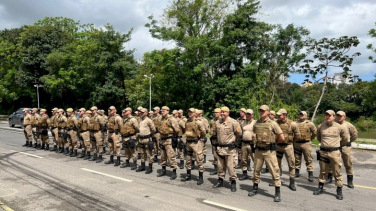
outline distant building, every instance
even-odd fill
[[[351,83],[349,78],[347,78],[343,77],[343,74],[341,73],[335,73],[333,77],[329,78],[328,82],[334,84],[338,85],[341,84],[345,83],[346,84],[352,84],[352,81]]]

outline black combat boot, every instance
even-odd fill
[[[23,145],[21,146],[24,147],[28,147],[29,145],[29,141],[25,141],[27,142]]]
[[[99,155],[96,161],[96,163],[99,163],[103,161],[103,159],[102,155]]]
[[[236,187],[236,180],[232,180],[231,183],[231,192],[236,192],[237,188]]]
[[[281,201],[280,188],[281,187],[275,187],[275,191],[274,202],[280,202]]]
[[[48,151],[50,150],[49,145],[50,144],[46,144],[45,149],[43,150]]]
[[[299,178],[300,176],[300,169],[296,169],[295,172],[295,178]]]
[[[42,144],[40,149],[43,150],[45,149],[45,144],[44,143]]]
[[[269,170],[267,166],[263,169],[262,170],[261,172],[262,174],[269,173]]]
[[[241,163],[241,159],[238,159],[238,165],[237,163],[236,169],[241,169],[242,168]]]
[[[212,165],[214,166],[214,170],[209,174],[211,175],[216,175],[217,173],[217,165],[216,164]]]
[[[86,158],[85,156],[84,160],[89,160],[91,157],[90,152],[89,150],[86,154]]]
[[[214,185],[213,188],[218,188],[223,186],[223,179],[222,178],[218,178],[218,180],[217,184]]]
[[[191,180],[191,170],[187,170],[187,172],[186,177],[181,180],[183,181],[187,181]]]
[[[353,175],[347,175],[348,187],[350,188],[354,188],[353,181]]]
[[[162,171],[156,176],[159,177],[166,175],[166,166],[162,166]]]
[[[129,160],[126,160],[125,162],[120,165],[120,168],[130,167],[130,165]]]
[[[191,163],[191,169],[194,170],[195,168],[195,160],[192,160]]]
[[[243,171],[243,175],[238,179],[240,180],[246,180],[248,178],[247,171]]]
[[[57,149],[57,145],[54,145],[53,148],[52,146],[50,151],[55,151],[56,153]]]
[[[81,154],[76,158],[84,158],[86,153],[86,151],[82,150]]]
[[[88,160],[90,161],[96,161],[97,159],[97,153],[94,153],[91,159]]]
[[[204,183],[203,178],[203,172],[199,172],[199,178],[197,182],[197,185],[202,185]]]
[[[153,172],[153,169],[152,164],[149,164],[149,168],[145,171],[145,174],[149,174]]]
[[[103,163],[108,164],[114,164],[113,156],[114,157],[113,155],[110,155],[110,159],[107,161]]]
[[[337,187],[337,193],[336,198],[339,200],[343,200],[342,187]]]
[[[78,156],[77,149],[74,149],[72,155],[69,156],[71,157],[77,157]]]
[[[33,148],[35,148],[36,149],[38,145],[37,143],[34,143]]]
[[[333,175],[330,173],[329,172],[327,178],[326,183],[332,183],[332,179]]]
[[[180,169],[184,169],[184,160],[180,160],[180,164],[179,167]]]
[[[141,162],[141,165],[137,168],[136,172],[146,171],[145,170],[145,162]]]
[[[319,182],[319,184],[318,189],[313,192],[313,195],[321,195],[319,194],[323,193],[323,189],[324,183]]]
[[[138,153],[137,157],[139,158],[137,159],[141,159],[141,153]]]
[[[156,155],[154,155],[154,159],[153,160],[154,162],[158,162],[158,156]]]
[[[69,156],[70,154],[70,150],[67,146],[67,149],[66,147],[64,152],[65,156]]]
[[[78,149],[82,149],[82,144],[80,143],[78,147]]]
[[[117,159],[114,165],[115,167],[120,165],[120,156],[117,156]]]
[[[249,195],[250,197],[255,196],[258,192],[258,185],[259,184],[255,183],[253,185],[253,190],[248,193],[248,197]]]
[[[41,144],[39,143],[38,142],[36,149],[38,149],[38,150],[42,148]]]
[[[32,141],[29,141],[29,147],[33,147]]]
[[[308,171],[308,180],[309,182],[313,182],[313,172],[312,171]]]
[[[103,146],[103,153],[106,153],[106,148],[107,147]]]
[[[203,163],[206,163],[206,155],[203,155]]]
[[[292,191],[296,191],[295,182],[295,178],[291,178],[290,176],[290,183],[289,187]]]
[[[130,169],[132,170],[136,170],[137,168],[137,161],[134,161],[134,164],[132,168]]]
[[[69,156],[72,157],[73,153],[73,149],[70,149],[69,152]]]
[[[173,169],[173,172],[170,178],[170,180],[175,180],[177,177],[176,169]]]
[[[59,147],[59,152],[57,153],[64,153],[64,147]]]

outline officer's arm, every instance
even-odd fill
[[[234,133],[236,137],[236,140],[240,140],[242,135],[242,130],[240,125],[238,121],[234,121],[234,124],[233,122],[235,130]]]
[[[348,131],[346,127],[342,125],[339,125],[341,141],[341,146],[346,145],[347,141],[348,142],[350,137]]]
[[[350,140],[351,142],[355,141],[358,137],[358,132],[357,130],[352,124],[348,123],[349,127],[350,131],[349,129],[350,135]]]
[[[205,138],[206,134],[206,131],[205,127],[201,121],[196,121],[197,126],[200,132],[200,138]]]
[[[317,133],[317,139],[321,144],[321,125],[319,125],[316,131],[317,131],[316,135]]]
[[[137,120],[135,119],[137,118],[133,118],[131,119],[132,123],[133,126],[136,131],[136,133],[139,133],[140,132],[139,128],[139,124]]]
[[[149,125],[151,132],[151,134],[155,134],[156,133],[156,129],[153,121],[151,120],[149,121]]]
[[[273,127],[274,131],[273,132],[277,135],[276,139],[276,143],[279,143],[285,141],[285,138],[283,133],[279,125],[277,125],[279,124],[275,122],[271,123],[273,124]]]
[[[173,118],[169,118],[170,123],[174,131],[174,135],[177,136],[180,130],[180,128],[178,122],[177,123],[176,119]]]
[[[118,117],[115,117],[116,122],[118,125],[120,129],[123,125],[123,119],[121,117],[117,116]]]
[[[316,138],[316,136],[318,136],[317,132],[318,133],[316,126],[315,127],[314,123],[311,122],[310,125],[310,130],[312,134],[311,139],[312,140]]]

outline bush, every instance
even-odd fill
[[[364,131],[375,130],[376,128],[376,122],[374,122],[371,118],[367,118],[364,116],[360,116],[358,120],[356,121],[355,125],[359,130]]]

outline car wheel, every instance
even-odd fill
[[[10,119],[9,121],[9,127],[14,127],[14,125],[11,121]]]

